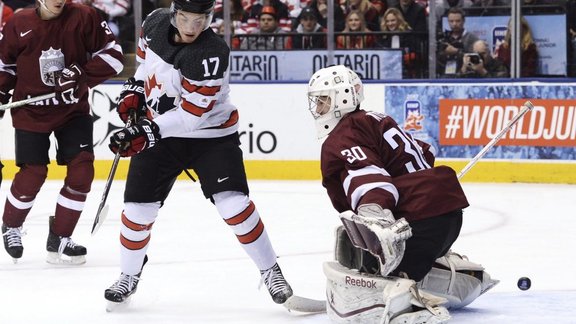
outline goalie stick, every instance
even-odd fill
[[[535,107],[530,101],[526,101],[523,105],[519,113],[513,117],[503,129],[478,153],[460,172],[457,176],[459,180],[490,150],[510,129],[513,126],[529,111],[530,111]]]
[[[50,93],[48,94],[47,94],[18,101],[9,103],[8,104],[0,105],[0,111],[2,111],[6,110],[23,106],[32,103],[43,100],[54,98],[57,95],[54,93]]]
[[[107,199],[113,179],[117,169],[118,164],[120,160],[120,149],[115,155],[104,189],[104,190],[92,227],[91,234],[93,237],[102,225],[107,216],[109,207],[106,204]],[[131,115],[126,124],[124,128],[130,127],[132,123],[136,116]]]
[[[292,295],[285,303],[283,303],[284,307],[290,311],[294,311],[308,313],[321,313],[326,312],[326,300],[320,300],[312,299],[295,295]]]

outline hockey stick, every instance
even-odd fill
[[[326,300],[318,300],[292,295],[283,305],[290,311],[295,311],[309,313],[321,313],[326,312]]]
[[[2,111],[22,106],[39,101],[40,101],[53,98],[57,95],[54,93],[49,93],[51,94],[47,94],[18,101],[2,105],[0,105],[0,111]]]
[[[107,199],[113,179],[117,169],[118,164],[120,160],[120,149],[115,155],[104,189],[104,190],[92,227],[91,234],[93,237],[102,225],[107,216],[109,207],[106,204]],[[134,116],[130,116],[124,128],[130,127],[132,123],[135,118]]]
[[[529,111],[530,111],[535,107],[530,101],[526,101],[523,105],[519,113],[512,118],[508,123],[480,152],[461,170],[457,177],[460,179],[490,150],[510,129],[513,126]]]

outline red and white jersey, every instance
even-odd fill
[[[66,4],[60,16],[51,20],[42,20],[34,8],[19,10],[6,24],[0,35],[0,91],[5,92],[14,89],[12,101],[43,95],[54,92],[55,80],[64,68],[74,63],[80,66],[86,74],[88,87],[93,87],[118,74],[123,68],[123,55],[122,50],[106,23],[102,21],[95,9],[84,5]],[[78,115],[86,115],[90,113],[87,88],[81,94],[80,103],[68,105],[61,104],[55,99],[37,102],[34,104],[11,110],[14,128],[39,132],[49,132]]]
[[[145,20],[137,51],[137,59],[140,64],[135,74],[135,79],[144,81],[147,105],[160,129],[161,137],[212,138],[230,135],[238,130],[238,111],[229,98],[229,63],[230,49],[223,39],[217,35],[209,28],[202,32],[193,43],[181,44],[173,42],[173,36],[176,30],[170,23],[170,9],[158,9],[150,14]]]
[[[326,189],[333,205],[337,211],[356,210],[358,206],[368,203],[374,203],[392,211],[396,218],[404,217],[410,221],[441,215],[454,210],[467,207],[468,203],[454,171],[447,167],[433,167],[434,158],[429,145],[413,139],[409,134],[405,133],[391,117],[378,113],[358,110],[344,116],[322,145],[321,158],[321,168],[323,179],[323,185]]]

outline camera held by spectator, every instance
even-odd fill
[[[492,57],[488,46],[485,41],[479,40],[474,43],[472,52],[465,53],[462,58],[462,65],[460,71],[460,76],[465,77],[491,77],[493,78],[508,77],[509,73],[504,64],[500,61]]]
[[[468,65],[476,65],[481,63],[481,58],[479,54],[477,53],[467,53],[464,55],[469,57],[469,61]]]

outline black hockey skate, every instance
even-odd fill
[[[261,272],[261,284],[264,282],[274,302],[278,304],[283,304],[289,298],[293,295],[293,291],[288,283],[284,278],[278,263],[270,268]]]
[[[13,259],[14,263],[17,263],[17,260],[22,257],[23,253],[23,247],[21,237],[25,234],[22,230],[22,227],[8,227],[2,223],[1,230],[2,228],[2,234],[5,248],[7,252]]]
[[[87,252],[86,248],[73,242],[70,237],[62,237],[55,234],[51,230],[54,220],[54,216],[49,216],[49,233],[46,248],[48,252],[47,262],[53,264],[67,264],[78,265],[86,262],[85,256]]]
[[[142,271],[141,271],[136,275],[129,275],[122,273],[117,281],[111,286],[105,290],[105,298],[108,302],[106,309],[109,313],[115,310],[120,306],[128,302],[131,295],[135,293],[137,289],[138,282],[139,282]],[[145,256],[142,267],[147,263],[148,259],[147,254]]]

